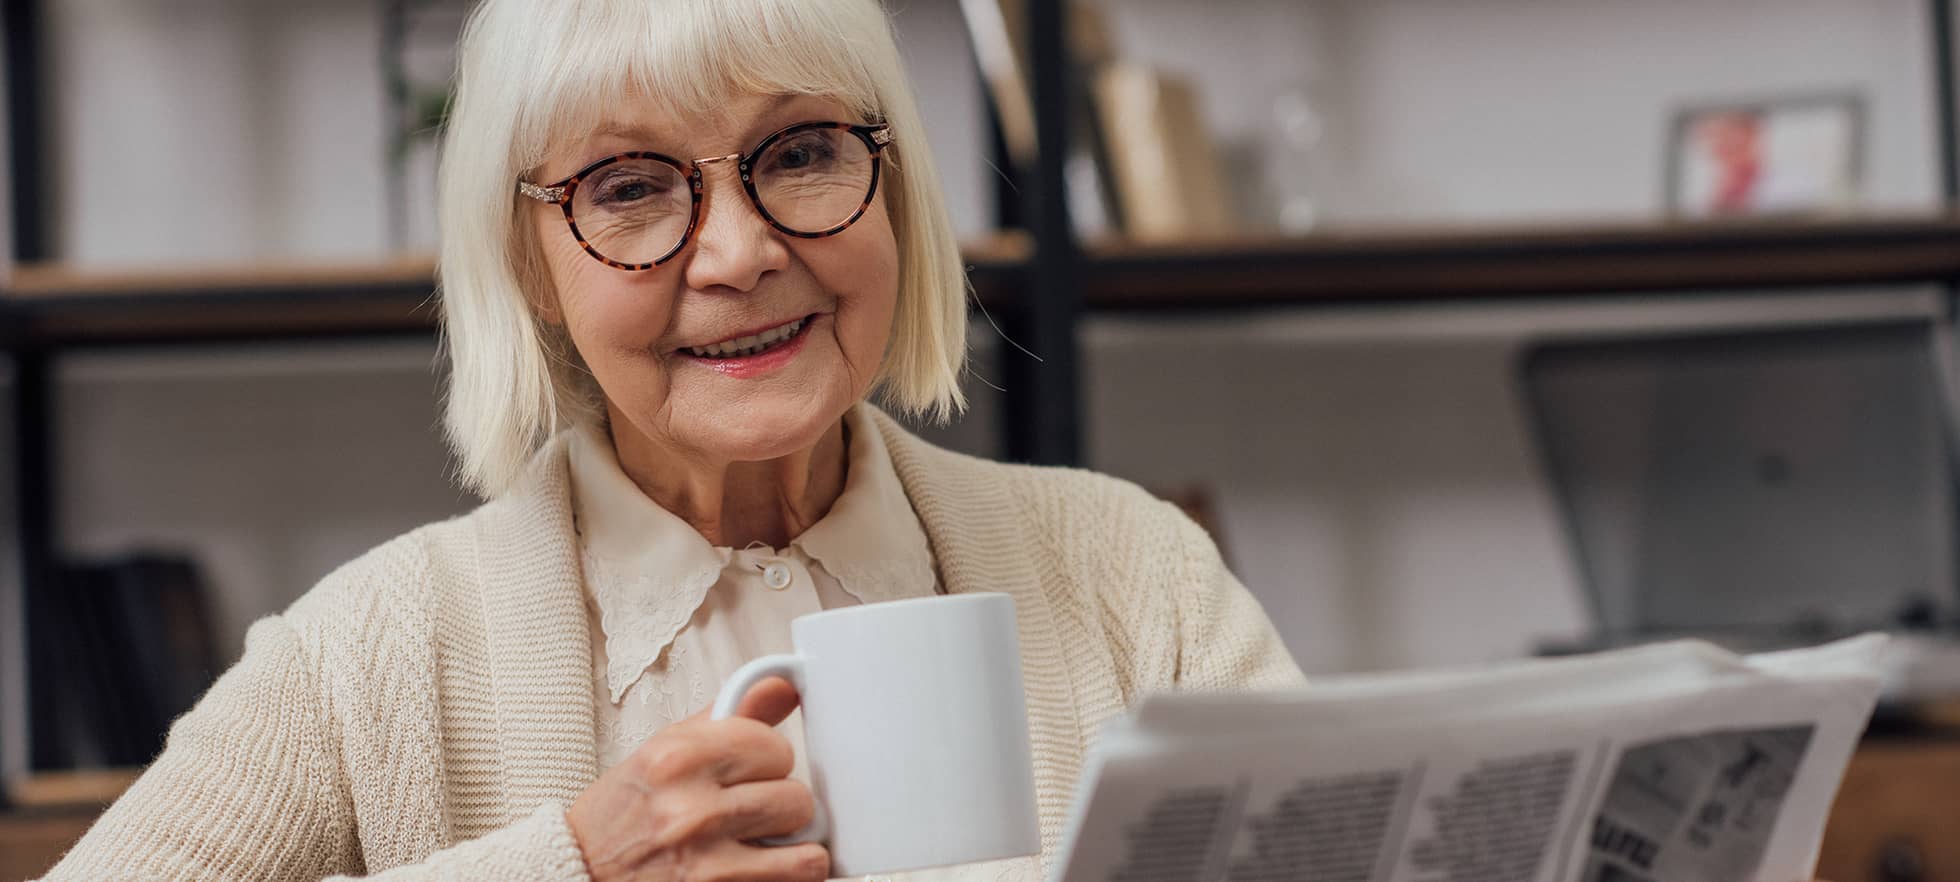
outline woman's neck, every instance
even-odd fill
[[[844,488],[848,465],[848,440],[842,419],[813,446],[779,458],[752,462],[714,461],[683,455],[642,437],[624,437],[614,432],[612,439],[623,472],[655,503],[688,523],[713,545],[740,548],[759,542],[773,548],[782,548],[827,513]]]

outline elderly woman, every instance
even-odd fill
[[[966,286],[921,124],[885,15],[875,0],[485,0],[467,27],[440,178],[442,296],[451,373],[445,419],[463,478],[491,501],[469,515],[410,532],[334,572],[284,613],[253,625],[243,657],[173,729],[162,755],[48,878],[302,880],[373,874],[392,879],[823,879],[830,865],[822,844],[759,845],[806,824],[814,802],[798,764],[794,689],[774,679],[749,692],[740,717],[713,722],[701,714],[724,676],[751,658],[789,649],[789,620],[810,611],[936,594],[1007,591],[1017,603],[1044,857],[1053,857],[1090,731],[1149,690],[1279,686],[1302,680],[1266,618],[1194,523],[1130,485],[1085,472],[1000,465],[932,448],[865,401],[872,395],[905,414],[945,418],[961,406]],[[1038,879],[1041,858],[984,866],[985,879]]]

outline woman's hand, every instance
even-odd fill
[[[711,721],[704,712],[667,727],[641,744],[630,757],[599,777],[571,806],[566,816],[594,882],[634,882],[776,880],[820,882],[828,877],[830,861],[827,849],[817,842],[770,848],[751,844],[752,839],[793,834],[811,821],[816,803],[808,786],[788,778],[795,760],[788,740],[772,728],[797,707],[795,688],[780,678],[761,681],[746,694],[736,717]]]

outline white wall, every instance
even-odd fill
[[[1925,306],[1880,296],[1755,298],[1709,303],[1328,312],[1218,320],[1094,320],[1084,336],[1088,448],[1093,465],[1161,487],[1200,481],[1213,487],[1232,559],[1311,671],[1400,666],[1514,655],[1584,623],[1579,588],[1509,386],[1509,360],[1521,340],[1544,330],[1777,320]],[[1243,0],[1199,6],[1170,0],[1117,0],[1117,35],[1131,51],[1193,71],[1224,139],[1250,145],[1277,85],[1309,77],[1325,90],[1335,138],[1325,171],[1336,218],[1471,220],[1644,213],[1655,207],[1666,113],[1681,100],[1825,86],[1865,86],[1873,102],[1873,193],[1889,204],[1922,201],[1933,192],[1924,51],[1914,0],[1756,0],[1613,2],[1382,0]],[[52,6],[62,193],[67,253],[80,262],[146,265],[276,259],[362,259],[383,254],[382,113],[373,5],[326,0],[270,5],[244,0],[66,0]],[[63,371],[64,530],[72,549],[105,551],[135,542],[189,542],[203,549],[227,602],[226,631],[290,598],[336,562],[403,527],[462,507],[441,476],[427,348],[388,345],[237,353],[131,353],[80,359]],[[896,12],[960,229],[977,233],[990,215],[980,99],[953,0],[900,0]],[[975,381],[981,408],[966,424],[936,435],[972,449],[992,450],[996,395]],[[980,326],[980,375],[1000,383],[999,359],[1019,357]]]
[[[1928,4],[1909,0],[1743,0],[1616,3],[1609,0],[1487,0],[1475,4],[1409,0],[1366,4],[1369,14],[1351,15],[1348,107],[1355,108],[1348,169],[1358,172],[1342,209],[1360,219],[1419,216],[1530,218],[1654,212],[1661,208],[1664,135],[1673,112],[1688,103],[1850,90],[1868,97],[1868,200],[1878,207],[1926,207],[1937,194]]]
[[[220,646],[234,653],[250,620],[283,607],[337,565],[403,531],[465,510],[473,501],[452,487],[438,428],[432,342],[372,342],[92,353],[64,358],[57,378],[61,534],[69,554],[109,556],[134,549],[193,550],[214,590]]]
[[[266,3],[255,0],[65,0],[46,5],[56,136],[52,145],[60,254],[79,263],[143,266],[302,258],[324,260],[373,257],[384,253],[383,120],[387,109],[381,92],[376,4],[321,0]]]
[[[378,257],[396,251],[432,248],[429,151],[421,151],[406,183],[413,213],[407,242],[388,242],[387,152],[392,135],[383,85],[378,4],[327,0],[168,0],[65,0],[48,6],[57,136],[53,151],[61,253],[71,261],[96,265],[146,266],[274,260],[324,261]],[[976,235],[991,223],[984,167],[959,147],[984,141],[984,112],[960,21],[945,0],[920,0],[894,12],[916,72],[933,147],[954,157],[942,171],[960,233]]]
[[[994,224],[992,170],[984,159],[988,135],[983,90],[974,73],[975,63],[964,25],[957,13],[957,0],[888,0],[909,72],[957,234],[966,239],[990,232]]]
[[[1549,639],[1578,637],[1589,626],[1588,602],[1531,438],[1513,375],[1520,348],[1542,337],[1719,327],[1758,327],[1936,314],[1937,298],[1929,289],[1756,295],[1739,294],[1674,300],[1622,299],[1577,304],[1381,309],[1191,320],[1103,319],[1091,323],[1087,358],[1088,448],[1095,466],[1154,487],[1206,486],[1218,500],[1226,550],[1235,570],[1262,600],[1303,667],[1318,672],[1447,664],[1518,656]]]
[[[1109,1],[1110,24],[1125,54],[1195,76],[1214,132],[1251,177],[1242,190],[1258,193],[1273,97],[1285,87],[1307,81],[1325,108],[1329,138],[1313,170],[1333,222],[1531,220],[1641,216],[1660,210],[1665,135],[1675,110],[1696,102],[1853,90],[1868,97],[1868,201],[1875,208],[1924,208],[1937,191],[1926,7],[1916,0],[1659,0],[1634,5],[1608,0],[1318,0],[1243,0],[1200,5],[1174,0]],[[372,256],[427,242],[386,242],[386,123],[374,9],[340,0],[264,4],[253,0],[72,0],[51,6],[61,241],[73,261],[125,265]],[[954,0],[894,0],[894,11],[959,228],[966,235],[983,232],[992,213],[982,98]]]
[[[1867,96],[1867,201],[1876,208],[1924,208],[1937,192],[1925,4],[1911,0],[1670,0],[1633,4],[1599,0],[1318,0],[1244,0],[1206,5],[1167,0],[1110,1],[1111,29],[1127,55],[1189,74],[1198,84],[1217,138],[1245,165],[1244,193],[1261,191],[1273,98],[1289,84],[1310,83],[1327,116],[1328,142],[1311,170],[1336,222],[1533,220],[1649,215],[1661,206],[1665,135],[1674,111],[1690,103],[1845,90]],[[248,0],[68,0],[50,7],[60,237],[71,260],[132,265],[377,256],[398,245],[426,249],[426,232],[405,243],[387,243],[384,161],[387,138],[375,9],[338,0],[309,0],[271,5]],[[954,0],[894,0],[894,11],[958,227],[967,236],[985,231],[992,211],[981,94]]]
[[[1938,193],[1929,33],[1925,4],[1914,0],[1657,0],[1635,3],[1595,0],[1320,0],[1311,3],[1259,0],[1194,5],[1174,0],[1115,0],[1111,5],[1118,40],[1131,55],[1188,74],[1199,85],[1218,138],[1242,154],[1263,143],[1276,90],[1301,79],[1310,82],[1326,116],[1327,142],[1313,173],[1330,221],[1361,224],[1400,221],[1536,221],[1653,215],[1662,209],[1665,140],[1675,111],[1690,104],[1854,91],[1867,98],[1867,202],[1876,209],[1925,208]]]

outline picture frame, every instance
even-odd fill
[[[1667,133],[1664,203],[1668,216],[1683,219],[1797,216],[1837,213],[1854,208],[1861,201],[1864,182],[1866,111],[1864,98],[1856,93],[1822,93],[1755,100],[1699,104],[1683,107],[1674,113]]]

